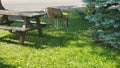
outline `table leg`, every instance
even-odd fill
[[[11,26],[10,23],[11,25],[12,21],[9,21],[8,16],[4,15],[3,17],[3,21],[5,19],[6,20],[5,24],[9,26]],[[12,33],[12,30],[8,30],[8,31]]]
[[[40,24],[40,20],[39,17],[34,18],[36,19],[36,23],[39,35],[39,37],[42,36],[42,29]]]
[[[30,22],[30,18],[26,17],[21,17],[23,18],[25,22],[23,26],[23,28],[28,28],[26,27],[30,28],[33,28],[33,26]]]
[[[19,44],[21,45],[24,44],[24,40],[26,32],[18,32],[20,36]]]

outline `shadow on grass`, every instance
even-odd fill
[[[62,23],[61,22],[61,26],[63,26],[63,28],[58,29],[58,30],[54,28],[53,30],[50,30],[50,28],[45,28],[45,32],[43,29],[43,35],[42,37],[38,37],[38,35],[37,31],[31,31],[26,34],[25,42],[24,46],[26,46],[38,48],[53,47],[64,47],[68,46],[71,41],[77,41],[78,39],[78,34],[82,34],[81,36],[84,37],[85,35],[81,33],[85,32],[83,31],[89,29],[87,28],[91,26],[92,25],[87,23],[89,22],[83,21],[79,21],[79,18],[77,17],[74,18],[69,18],[69,26],[66,28],[64,28],[65,25]],[[19,35],[16,33],[11,33],[10,35],[6,35],[6,36],[0,38],[1,42],[7,42],[9,45],[9,43],[12,44],[18,44],[19,40]]]
[[[15,68],[17,67],[12,65],[6,64],[4,64],[3,61],[4,61],[1,57],[0,59],[0,68]]]
[[[57,35],[55,36],[56,35],[43,34],[43,36],[42,37],[38,37],[37,31],[34,32],[33,30],[32,32],[28,32],[26,35],[25,41],[25,45],[24,43],[23,46],[27,46],[37,48],[53,47],[64,47],[69,46],[66,44],[73,40],[75,40],[73,41],[77,40],[75,35],[75,38],[74,35],[73,37],[74,33],[69,34],[71,33],[65,33],[58,36]],[[1,42],[7,42],[9,44],[18,44],[19,40],[19,35],[17,33],[13,33],[11,34],[0,38]],[[13,41],[16,40],[18,41]],[[59,30],[58,31],[59,33]]]

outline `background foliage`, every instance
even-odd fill
[[[120,0],[82,0],[86,3],[87,3],[86,11],[84,12],[88,15],[84,18],[90,21],[88,22],[93,22],[96,24],[89,29],[89,34],[93,41],[96,42],[101,42],[108,46],[110,46],[114,47],[118,49],[120,49]]]

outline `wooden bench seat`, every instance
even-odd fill
[[[44,27],[48,25],[52,25],[50,23],[42,22],[40,22],[40,24],[43,28]],[[15,19],[17,20],[12,20],[10,21],[20,22],[24,23],[24,20]],[[36,24],[36,22],[34,21],[29,21],[33,24]]]
[[[30,28],[26,28],[14,27],[10,26],[0,25],[0,29],[5,30],[13,30],[21,32],[23,32],[31,30]]]

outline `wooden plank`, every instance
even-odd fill
[[[30,17],[35,17],[40,16],[38,17],[46,15],[46,13],[42,13],[30,12],[19,12],[20,17],[21,16]]]
[[[42,25],[52,25],[50,23],[42,22],[39,23]],[[21,20],[18,19],[14,20],[11,21],[20,22],[24,23],[24,20]],[[37,23],[34,21],[30,21],[30,23],[35,24]]]
[[[18,16],[19,14],[20,13],[16,11],[4,10],[0,10],[0,15],[13,15]]]
[[[1,27],[0,25],[0,29],[7,30],[11,30],[20,31],[24,32],[25,31],[32,30],[29,28],[22,28],[18,27],[6,26],[2,25]]]
[[[20,16],[30,17],[41,16],[46,15],[46,13],[42,13],[32,12],[22,12],[10,10],[0,10],[0,15],[7,15]]]

